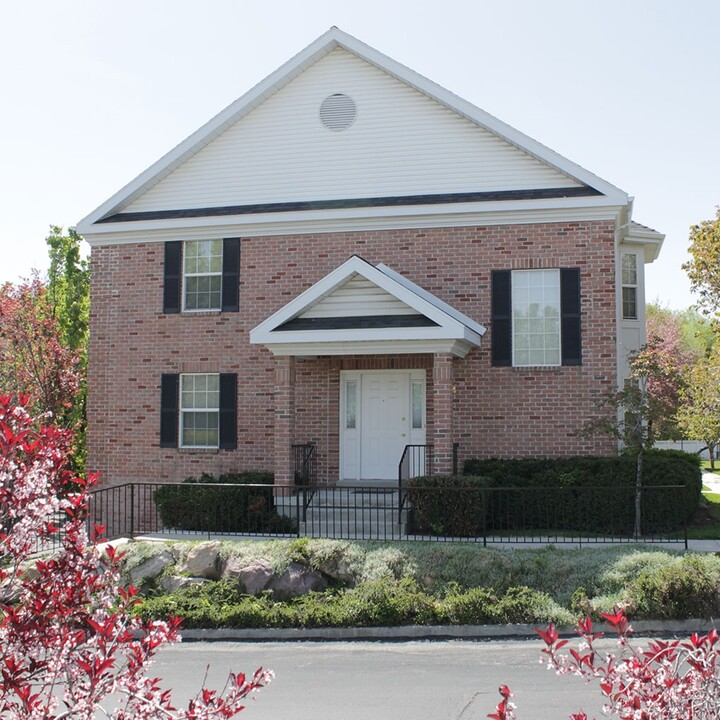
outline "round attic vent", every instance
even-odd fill
[[[335,131],[341,131],[347,129],[353,122],[356,116],[356,106],[353,100],[348,96],[340,93],[336,93],[327,97],[322,103],[320,107],[319,113],[321,121],[326,128]]]

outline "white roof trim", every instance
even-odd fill
[[[626,193],[510,126],[417,73],[340,30],[333,27],[250,90],[223,110],[78,223],[77,230],[82,233],[90,232],[93,224],[104,217],[118,212],[176,168],[311,65],[337,47],[345,49],[493,133],[522,150],[569,176],[594,188],[619,204],[625,204],[629,201]]]
[[[321,354],[346,354],[349,346],[355,347],[365,343],[379,343],[383,347],[399,345],[408,348],[402,352],[419,352],[418,345],[436,346],[438,342],[449,350],[456,345],[463,357],[472,346],[479,346],[485,331],[484,327],[411,282],[404,279],[400,282],[396,273],[386,266],[374,266],[358,256],[353,256],[345,262],[258,325],[250,333],[250,344],[263,344],[275,352],[274,348],[297,348],[297,352],[284,352],[280,354],[320,354],[319,346],[326,348]],[[348,329],[276,330],[279,326],[297,317],[310,307],[329,295],[356,272],[437,324],[431,327],[356,328]],[[335,348],[332,353],[327,351],[327,347]]]
[[[631,222],[622,240],[623,243],[631,245],[642,245],[644,253],[644,259],[645,263],[652,263],[658,256],[662,247],[665,238],[664,234],[635,222]]]
[[[461,340],[366,340],[353,342],[297,343],[288,344],[284,343],[266,345],[273,355],[280,356],[309,357],[326,356],[357,355],[383,355],[441,353],[449,353],[457,357],[464,358],[476,344]]]

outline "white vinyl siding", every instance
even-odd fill
[[[220,387],[218,374],[185,374],[180,376],[180,429],[181,447],[192,448],[217,448],[219,444],[219,425]]]
[[[208,310],[221,310],[223,245],[222,240],[211,240],[209,241],[189,241],[184,243],[183,252],[183,288],[184,307],[185,311]]]
[[[321,300],[300,315],[301,318],[341,317],[356,317],[386,315],[417,315],[417,311],[375,284],[358,274],[354,274],[350,279],[338,287]]]
[[[129,212],[308,200],[565,187],[577,187],[579,183],[381,70],[346,51],[338,48],[316,62],[125,208]],[[319,119],[320,104],[333,93],[348,94],[356,104],[358,114],[351,126],[341,132],[328,130]]]
[[[542,270],[512,271],[512,338],[513,366],[553,366],[561,364],[560,324],[560,274],[558,269]]]

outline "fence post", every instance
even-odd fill
[[[683,485],[681,494],[683,502],[682,506],[683,508],[683,518],[684,540],[684,548],[686,552],[688,549],[688,537],[687,514],[687,485]]]
[[[130,502],[131,506],[130,511],[130,538],[134,538],[135,528],[135,484],[131,482],[130,487]]]
[[[487,488],[481,488],[483,501],[483,541],[483,547],[486,548],[487,546],[487,518],[488,514],[487,497]]]
[[[295,494],[296,504],[296,514],[297,522],[296,520],[297,532],[297,537],[300,538],[301,536],[301,527],[300,504],[300,499],[302,490],[296,490]],[[305,514],[304,506],[305,504],[303,499],[303,515]],[[306,519],[303,516],[303,521]]]

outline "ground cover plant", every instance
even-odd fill
[[[94,720],[102,716],[115,720],[216,720],[233,717],[242,710],[249,696],[267,682],[271,675],[259,669],[252,678],[231,674],[222,693],[202,687],[185,709],[174,709],[171,692],[161,689],[159,680],[148,676],[148,666],[160,648],[179,639],[180,620],[175,617],[142,621],[131,612],[137,601],[134,587],[120,585],[120,554],[111,546],[89,541],[86,531],[89,489],[96,478],[80,479],[66,469],[72,434],[36,423],[26,410],[27,399],[0,398],[0,650],[0,716],[5,720]],[[47,546],[54,537],[60,540],[60,550],[36,559],[37,548]],[[101,530],[97,527],[90,541],[96,541]]]
[[[226,542],[221,544],[222,563],[242,567],[262,559],[277,577],[293,564],[325,574],[328,590],[294,598],[277,598],[271,590],[252,598],[232,576],[169,593],[162,590],[162,576],[145,584],[141,615],[147,619],[170,613],[183,615],[193,627],[293,627],[350,626],[356,624],[464,624],[542,622],[570,623],[587,614],[597,618],[620,602],[633,619],[704,618],[720,614],[720,558],[713,554],[686,554],[647,547],[616,547],[575,550],[550,548],[531,550],[487,548],[468,543],[390,543],[300,539],[292,540]],[[130,543],[126,552],[126,572],[146,562],[152,553],[167,552],[166,543]],[[171,543],[171,552],[181,558],[194,546],[190,543]],[[170,565],[164,572],[166,578],[178,572]]]

